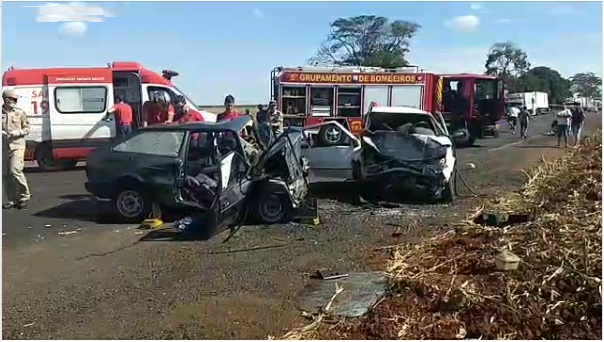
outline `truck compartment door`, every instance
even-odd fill
[[[364,86],[364,95],[363,110],[365,115],[369,110],[369,108],[372,102],[375,102],[379,106],[388,106],[388,86]]]
[[[392,91],[391,106],[402,106],[411,107],[419,109],[425,109],[422,108],[423,98],[423,85],[404,85],[402,86],[392,86]]]

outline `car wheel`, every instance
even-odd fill
[[[260,196],[257,202],[256,215],[258,220],[262,222],[262,223],[271,224],[282,222],[288,218],[292,209],[289,198],[285,195],[273,193],[265,193]]]
[[[328,125],[320,128],[319,133],[319,143],[324,146],[333,146],[337,145],[342,144],[346,137],[346,136],[340,128],[334,125]]]
[[[134,187],[127,187],[118,191],[116,195],[112,199],[113,208],[123,222],[130,223],[139,223],[148,217],[151,211],[151,201],[139,190]]]

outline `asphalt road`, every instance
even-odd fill
[[[264,339],[269,335],[279,336],[296,325],[305,323],[295,305],[308,280],[307,274],[323,268],[344,272],[383,270],[388,256],[384,249],[376,252],[375,248],[422,239],[442,228],[463,218],[486,199],[469,196],[468,189],[460,189],[461,195],[453,205],[405,205],[398,208],[363,208],[335,198],[345,187],[333,190],[319,201],[321,224],[317,226],[294,224],[247,227],[226,244],[220,236],[207,241],[140,241],[144,234],[128,226],[96,222],[99,215],[83,188],[84,170],[53,173],[27,173],[34,197],[27,211],[3,210],[3,290],[2,303],[3,315],[2,338],[10,339]],[[502,191],[515,190],[527,180],[522,171],[545,159],[560,155],[565,151],[555,148],[555,139],[541,135],[548,130],[552,117],[538,117],[531,129],[533,136],[526,142],[505,132],[499,138],[478,141],[482,146],[458,150],[459,167],[473,192],[492,198]],[[588,117],[586,133],[601,127],[601,114]]]
[[[27,177],[31,189],[32,197],[27,210],[21,211],[13,209],[3,211],[2,241],[4,247],[8,247],[31,243],[75,232],[81,233],[92,232],[98,230],[111,230],[124,229],[125,225],[107,223],[112,221],[105,208],[99,212],[99,206],[90,197],[84,187],[85,177],[84,167],[80,166],[75,170],[56,172],[38,172],[35,167],[28,168]],[[501,122],[502,133],[498,139],[488,138],[476,141],[477,147],[458,149],[459,158],[466,156],[476,160],[483,154],[504,150],[522,143],[518,136],[512,136],[507,127],[507,123]],[[552,118],[548,116],[541,116],[531,123],[530,131],[533,136],[538,136],[548,131]]]

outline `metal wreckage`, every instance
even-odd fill
[[[175,227],[187,233],[210,237],[228,228],[235,229],[248,221],[269,224],[317,216],[317,201],[309,196],[309,181],[352,181],[367,185],[366,189],[379,189],[379,193],[397,197],[411,193],[420,193],[436,200],[453,201],[455,162],[454,149],[443,121],[439,122],[432,114],[412,108],[398,107],[376,107],[367,115],[366,128],[359,139],[337,122],[331,121],[299,128],[290,127],[277,137],[266,134],[267,130],[254,125],[251,116],[244,116],[225,122],[156,126],[147,127],[125,140],[96,150],[90,155],[87,165],[87,189],[97,197],[111,198],[115,210],[120,217],[139,222],[149,215],[154,204],[162,209],[177,208],[188,215],[175,222]],[[160,157],[128,152],[135,144],[170,149]],[[321,137],[325,132],[342,143],[338,145],[327,143]],[[345,137],[333,137],[342,133]]]

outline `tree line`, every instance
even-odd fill
[[[330,32],[314,56],[309,61],[312,65],[367,66],[390,68],[410,66],[406,58],[409,51],[410,41],[421,27],[418,23],[402,20],[390,20],[384,17],[372,15],[362,15],[348,18],[340,18],[330,23]],[[503,80],[507,90],[511,93],[533,91],[548,92],[551,103],[562,103],[574,94],[584,97],[601,100],[602,91],[601,89],[602,79],[592,72],[578,73],[569,78],[565,78],[557,71],[546,66],[532,67],[527,54],[513,42],[500,42],[492,45],[486,53],[485,74],[498,76]]]

